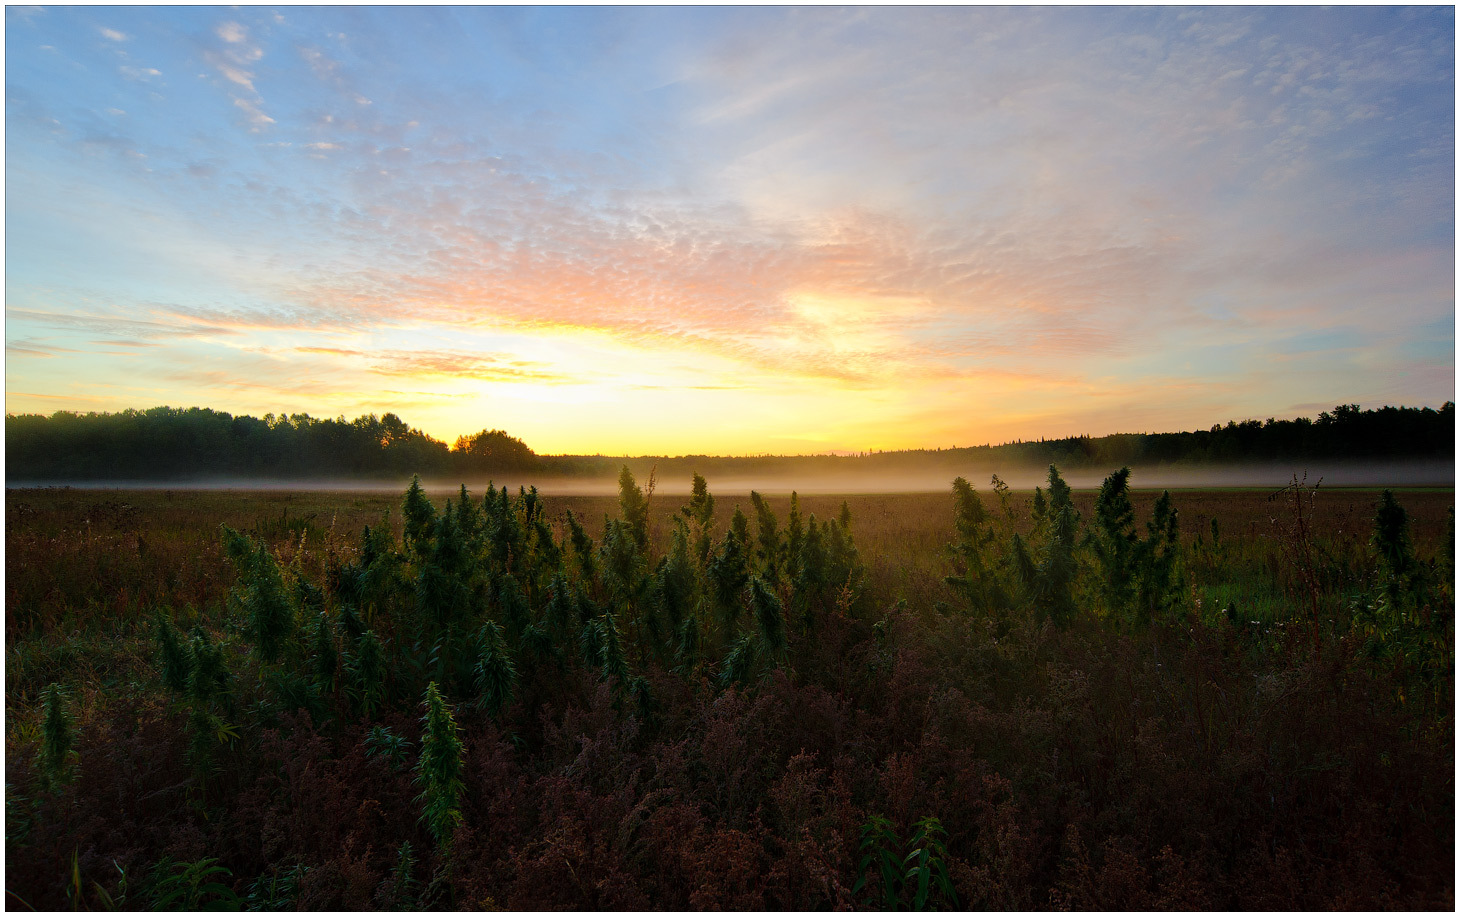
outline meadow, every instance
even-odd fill
[[[6,502],[6,905],[39,908],[447,909],[1453,908],[1453,489],[1381,491],[1311,488],[1150,492],[1114,473],[1101,490],[1071,491],[1056,473],[1035,493],[960,482],[947,493],[792,497],[736,494],[657,495],[625,471],[617,498],[492,491],[329,492],[8,490]]]

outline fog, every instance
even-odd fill
[[[1360,462],[1322,460],[1306,463],[1215,466],[1132,466],[1131,487],[1135,489],[1279,488],[1290,482],[1295,474],[1328,487],[1454,487],[1455,463],[1443,460]],[[712,494],[742,494],[754,490],[768,495],[787,494],[794,490],[804,494],[926,493],[947,491],[954,477],[962,475],[979,490],[989,490],[992,475],[997,474],[1014,490],[1030,490],[1045,483],[1046,468],[949,468],[945,466],[921,471],[784,474],[706,476]],[[91,490],[147,490],[404,492],[410,480],[352,479],[289,480],[252,478],[163,481],[8,481],[7,488],[62,487]],[[493,479],[496,486],[536,486],[542,494],[564,496],[597,496],[617,493],[617,476],[582,478],[509,475]],[[1102,471],[1075,468],[1061,474],[1075,489],[1095,489],[1112,468]],[[487,479],[459,481],[434,480],[422,483],[431,494],[457,490],[463,482],[473,494],[485,491]],[[691,487],[690,475],[655,479],[656,495],[689,495]],[[640,486],[648,485],[650,468],[629,462]]]

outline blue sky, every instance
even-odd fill
[[[1454,8],[852,8],[6,8],[6,410],[111,410],[167,404],[322,415],[393,411],[440,438],[501,426],[542,451],[789,452],[966,444],[1029,436],[1200,428],[1232,418],[1312,415],[1339,402],[1433,404],[1454,398]]]

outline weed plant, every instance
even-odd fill
[[[1145,493],[1120,469],[1095,493],[1073,493],[1055,467],[1032,496],[955,481],[950,497],[751,497],[748,515],[697,477],[683,507],[621,473],[617,500],[552,500],[526,489],[431,496],[415,481],[396,509],[363,497],[341,510],[317,498],[140,497],[108,516],[72,493],[29,494],[7,544],[7,883],[12,898],[41,909],[119,906],[539,909],[1350,909],[1453,908],[1453,515],[1449,493],[1357,494],[1294,484],[1270,494]]]

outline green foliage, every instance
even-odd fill
[[[1374,527],[1370,543],[1380,562],[1381,581],[1391,606],[1398,607],[1406,597],[1416,565],[1409,529],[1408,514],[1395,499],[1391,490],[1385,489],[1382,494],[1381,501],[1374,518]]]
[[[271,912],[293,910],[298,893],[300,880],[311,870],[301,864],[297,864],[282,871],[273,871],[269,874],[258,878],[250,884],[244,904],[244,910],[252,912]]]
[[[633,607],[642,587],[645,570],[645,560],[630,524],[616,519],[606,520],[602,543],[599,550],[602,577],[615,608],[626,609]]]
[[[389,874],[376,895],[386,910],[415,910],[418,906],[419,884],[414,875],[416,868],[416,858],[411,843],[407,840],[398,848],[396,861]]]
[[[584,581],[592,581],[596,574],[596,569],[594,543],[577,520],[570,509],[566,514],[570,538],[581,576]]]
[[[200,911],[241,910],[243,903],[228,885],[223,884],[232,874],[230,870],[217,864],[217,859],[210,857],[191,862],[175,862],[165,857],[153,867],[151,874],[156,877],[151,883],[152,910]]]
[[[345,665],[348,692],[358,713],[368,720],[379,709],[387,694],[388,664],[383,644],[370,629],[361,635],[352,653],[346,656]]]
[[[164,685],[171,693],[180,696],[187,692],[193,666],[193,659],[182,639],[166,614],[159,610],[155,615],[154,624],[161,670],[161,678]]]
[[[799,613],[803,629],[809,632],[814,626],[814,616],[831,584],[827,554],[822,533],[824,528],[819,525],[813,513],[809,518],[805,535],[801,543],[793,594],[793,605]]]
[[[787,579],[794,584],[800,571],[800,556],[805,533],[804,523],[800,509],[798,492],[792,491],[787,522],[785,551]]]
[[[695,472],[692,479],[692,493],[690,502],[683,506],[680,511],[683,517],[696,525],[697,537],[695,545],[695,555],[702,564],[706,562],[712,548],[712,541],[710,532],[714,515],[714,497],[709,493],[706,479]]]
[[[733,643],[721,667],[720,684],[726,688],[733,684],[747,684],[757,660],[756,642],[752,634],[746,634]]]
[[[421,486],[419,475],[415,475],[412,479],[403,501],[404,537],[406,548],[418,555],[424,555],[428,549],[436,523],[436,511]]]
[[[282,575],[266,544],[261,541],[256,543],[226,525],[221,525],[226,554],[238,572],[239,582],[230,593],[230,599],[243,613],[261,659],[267,663],[277,662],[296,630],[296,610],[293,598],[285,587]]]
[[[1132,604],[1134,591],[1133,572],[1137,551],[1134,509],[1129,498],[1129,468],[1122,468],[1105,479],[1096,500],[1094,529],[1091,535],[1091,543],[1101,570],[1101,588],[1108,610],[1122,613]]]
[[[697,580],[694,560],[690,552],[687,527],[681,519],[676,519],[668,556],[655,577],[655,594],[659,611],[663,616],[670,633],[678,633],[685,618],[692,612],[697,600]]]
[[[629,668],[621,634],[615,616],[608,611],[592,622],[598,633],[598,645],[604,679],[613,686],[616,692],[624,690],[628,686]]]
[[[1147,523],[1147,537],[1140,546],[1139,561],[1139,603],[1146,615],[1155,615],[1170,609],[1181,600],[1182,589],[1177,577],[1180,552],[1178,514],[1168,490],[1163,492],[1153,508],[1152,520]]]
[[[786,641],[783,606],[781,600],[761,576],[753,576],[750,582],[751,604],[758,627],[758,632],[768,657],[776,658],[786,650]]]
[[[648,543],[648,523],[649,505],[644,493],[637,485],[633,476],[626,465],[621,470],[618,482],[621,519],[626,526],[636,548],[640,551],[646,550]],[[650,478],[652,488],[653,474]]]
[[[60,684],[52,683],[45,688],[42,705],[42,739],[40,749],[40,761],[42,773],[51,781],[59,783],[69,780],[77,754],[74,750],[76,728],[73,715],[68,708],[68,693]]]
[[[1069,488],[1054,465],[1050,465],[1048,475],[1049,494],[1047,502],[1041,489],[1036,488],[1033,512],[1035,537],[1043,541],[1039,555],[1034,555],[1021,537],[1015,536],[1013,547],[1013,567],[1027,598],[1043,613],[1059,624],[1067,623],[1075,613],[1074,585],[1078,570],[1075,553],[1079,515],[1074,509]]]
[[[422,819],[443,852],[449,847],[452,833],[462,819],[459,802],[464,786],[461,779],[464,766],[464,748],[451,710],[441,696],[434,681],[428,684],[423,701],[426,711],[422,718],[423,727],[420,756],[416,768],[416,783],[422,789],[417,801],[423,805]]]
[[[518,677],[516,667],[499,626],[490,620],[484,624],[478,635],[479,658],[475,668],[475,687],[480,697],[483,709],[495,719],[511,701]]]
[[[560,641],[565,640],[570,632],[576,615],[576,603],[572,592],[572,588],[565,575],[560,570],[553,575],[547,589],[547,601],[544,609],[543,618],[553,637]]]
[[[532,612],[528,601],[515,577],[509,573],[503,576],[497,591],[497,606],[500,618],[505,627],[508,637],[514,641],[519,639],[532,620]]]
[[[858,868],[859,878],[852,890],[853,896],[870,887],[869,875],[877,878],[881,896],[864,898],[865,907],[882,910],[960,910],[960,905],[947,870],[948,853],[945,844],[946,833],[936,817],[926,816],[915,823],[914,832],[905,845],[899,839],[893,824],[885,817],[874,815],[862,826],[860,848],[863,854]]]
[[[963,568],[960,574],[947,577],[946,582],[965,597],[976,612],[985,615],[996,614],[1008,605],[1008,594],[999,580],[995,560],[990,555],[996,537],[990,525],[983,504],[977,493],[963,477],[957,477],[953,483],[954,509],[954,523],[957,536],[953,549]]]
[[[784,546],[777,528],[778,520],[767,502],[759,493],[752,491],[750,495],[757,519],[757,530],[755,554],[762,576],[774,584],[780,581]]]
[[[188,696],[199,705],[206,705],[218,702],[226,705],[231,703],[231,676],[227,668],[222,645],[215,644],[201,627],[195,626],[192,632],[189,655],[193,659],[188,687]]]
[[[404,767],[413,744],[406,737],[397,735],[386,726],[376,725],[369,732],[365,740],[365,748],[370,757],[386,759],[396,770]]]
[[[710,559],[706,569],[712,599],[719,612],[727,635],[734,633],[741,608],[741,596],[750,576],[748,549],[749,537],[746,517],[737,508],[730,527],[727,531],[719,548]]]
[[[701,626],[697,613],[691,613],[685,617],[677,633],[678,638],[675,649],[676,656],[680,663],[678,670],[682,672],[690,672],[699,660],[700,656],[702,637]]]
[[[316,617],[313,633],[311,661],[316,682],[325,691],[333,690],[339,663],[339,655],[334,638],[334,630],[326,612],[322,611]]]

